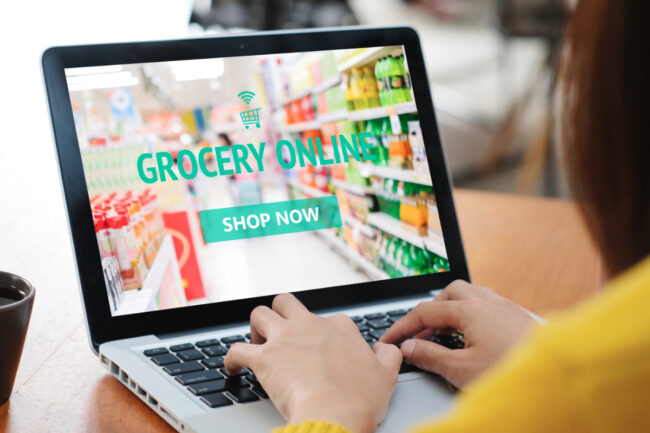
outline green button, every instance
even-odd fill
[[[341,216],[336,196],[326,196],[328,197],[312,198],[217,209],[200,211],[199,215],[204,241],[208,243],[309,231],[341,227]]]

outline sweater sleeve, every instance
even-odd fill
[[[272,433],[351,433],[341,426],[323,421],[305,421],[299,424],[289,424],[283,427],[275,429]]]

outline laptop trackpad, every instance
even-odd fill
[[[417,374],[418,379],[403,381],[402,377],[392,397],[386,416],[378,428],[376,433],[386,433],[405,432],[411,426],[442,413],[449,409],[454,399],[455,395],[450,389],[446,382],[438,376],[427,374]]]
[[[437,376],[421,373],[416,373],[401,377],[393,396],[386,417],[377,430],[378,433],[398,433],[407,431],[408,427],[418,422],[441,413],[448,409],[454,399],[454,395],[444,381]],[[257,402],[208,410],[200,415],[188,417],[185,421],[186,427],[197,432],[269,432],[274,428],[281,426],[285,423],[268,399]]]

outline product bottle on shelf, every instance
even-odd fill
[[[315,119],[315,113],[311,98],[311,94],[308,94],[300,99],[300,105],[303,116],[304,121],[310,121]]]
[[[111,230],[111,235],[113,242],[113,252],[117,259],[121,271],[127,271],[131,269],[125,233],[128,224],[126,216],[117,214],[115,214],[108,218],[108,223]]]
[[[362,110],[368,108],[368,103],[364,91],[364,83],[362,78],[361,71],[357,68],[352,68],[350,78],[350,82],[351,92],[353,100],[353,104],[356,110]]]
[[[369,119],[366,123],[365,133],[371,134],[367,141],[371,146],[369,152],[374,158],[372,161],[373,164],[377,165],[382,157],[381,152],[381,144],[380,137],[375,134],[376,127],[374,125],[375,122],[374,119]]]
[[[398,260],[398,256],[403,246],[404,242],[401,238],[396,238],[392,244],[392,250],[390,256],[390,258],[394,267],[397,276],[401,276],[400,266]],[[400,257],[401,260],[401,254]]]
[[[429,172],[424,142],[423,140],[419,120],[408,121],[409,141],[412,151],[412,164],[415,171],[428,174]]]
[[[403,80],[403,97],[405,102],[412,100],[411,89],[411,84],[410,75],[406,69],[405,62],[405,58],[404,53],[398,57],[398,63]]]
[[[386,95],[387,89],[385,79],[384,69],[385,63],[385,57],[381,57],[376,63],[374,68],[374,72],[376,81],[380,105],[384,106],[389,104],[386,103]]]
[[[390,138],[392,134],[392,131],[390,123],[389,118],[386,117],[381,120],[381,128],[380,132],[381,142],[383,148],[382,152],[384,153],[385,157],[385,164],[382,165],[388,165],[389,160],[389,156]]]
[[[377,91],[377,83],[371,68],[369,66],[365,66],[362,70],[362,79],[364,87],[364,92],[367,103],[367,108],[372,108],[380,106],[379,97]]]
[[[389,105],[394,105],[404,101],[403,82],[400,67],[397,60],[390,54],[387,59],[386,74],[388,81],[389,88],[387,101]]]
[[[103,213],[99,214],[94,214],[94,222],[95,230],[99,248],[101,258],[103,259],[112,255],[113,255],[110,242],[109,233],[109,228],[107,227],[105,218]]]
[[[425,254],[425,251],[421,248],[412,245],[410,253],[413,261],[413,265],[414,275],[421,275],[427,273],[427,262]]]
[[[388,148],[383,145],[382,139],[383,123],[382,119],[371,119],[369,122],[371,128],[369,132],[371,132],[377,143],[376,152],[376,159],[372,162],[376,165],[385,166],[388,164]]]
[[[404,114],[399,116],[400,123],[401,127],[401,131],[400,135],[399,140],[403,149],[404,159],[402,164],[402,168],[409,169],[413,169],[413,153],[412,148],[410,144],[408,130],[408,121],[412,116],[409,114]]]
[[[405,242],[402,247],[401,254],[401,259],[400,261],[402,273],[405,276],[411,276],[416,275],[416,270],[415,261],[412,253],[412,249],[417,247]]]
[[[341,76],[341,88],[342,88],[346,105],[346,109],[349,111],[354,111],[355,109],[354,99],[352,91],[350,79],[350,75],[344,72]]]

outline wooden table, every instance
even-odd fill
[[[0,432],[154,432],[173,431],[166,423],[114,378],[106,373],[90,350],[80,306],[78,291],[74,284],[56,286],[56,272],[65,281],[71,281],[70,251],[56,255],[61,263],[52,263],[48,278],[31,276],[28,271],[25,276],[38,281],[34,312],[13,394],[9,402],[0,407]],[[456,191],[457,207],[472,278],[475,283],[491,287],[534,312],[541,314],[569,307],[597,291],[601,281],[600,262],[574,205],[568,202],[470,191]]]

